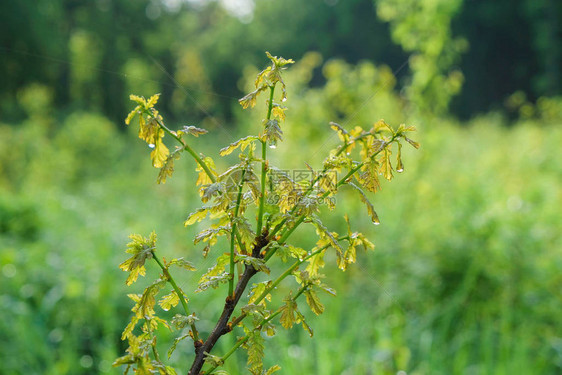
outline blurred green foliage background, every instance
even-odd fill
[[[312,340],[300,329],[280,333],[266,350],[266,362],[282,364],[284,374],[497,374],[559,374],[562,370],[562,188],[562,76],[562,3],[552,0],[529,1],[395,0],[225,1],[167,0],[21,1],[0,3],[0,218],[0,374],[80,374],[121,373],[110,365],[125,350],[119,336],[129,317],[131,301],[126,298],[125,275],[118,268],[129,233],[157,231],[162,254],[185,256],[204,270],[211,265],[191,243],[195,229],[186,230],[181,223],[198,202],[193,186],[194,166],[188,158],[178,161],[175,176],[165,185],[155,185],[156,171],[150,166],[148,151],[122,121],[131,108],[127,95],[162,93],[160,108],[173,129],[190,123],[208,129],[212,134],[197,139],[196,148],[220,162],[217,150],[249,132],[257,133],[263,113],[242,111],[237,102],[265,62],[264,50],[298,61],[287,73],[289,96],[285,140],[271,156],[278,165],[302,169],[305,161],[317,167],[336,140],[326,124],[335,120],[349,129],[358,124],[367,127],[380,118],[395,126],[402,122],[419,127],[420,151],[403,150],[406,171],[372,198],[383,224],[373,228],[359,202],[342,192],[336,214],[323,213],[329,227],[344,227],[343,212],[349,212],[353,225],[376,243],[375,253],[361,254],[357,265],[341,275],[333,264],[325,270],[339,297],[324,300],[327,312],[310,320],[316,335]],[[210,330],[217,310],[212,294],[191,297],[203,330]],[[191,346],[185,342],[170,360],[179,367],[189,360]],[[241,353],[226,364],[231,374],[244,373],[245,357]],[[185,291],[192,290],[196,281],[177,275]],[[311,246],[305,231],[299,234],[303,246]],[[226,341],[217,354],[233,344]]]

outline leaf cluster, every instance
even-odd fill
[[[154,332],[158,325],[182,330],[169,350],[169,356],[180,341],[188,337],[193,339],[195,356],[189,374],[226,373],[219,369],[233,352],[242,347],[248,352],[247,369],[253,374],[271,374],[280,368],[275,366],[266,370],[263,365],[265,346],[263,335],[274,336],[277,330],[275,319],[279,319],[279,325],[287,330],[299,323],[311,337],[314,331],[299,308],[299,297],[304,296],[304,302],[316,316],[326,311],[320,292],[335,296],[336,292],[325,283],[326,253],[333,252],[337,268],[343,271],[357,260],[357,249],[374,249],[374,244],[364,235],[351,229],[350,219],[346,214],[347,233],[341,234],[328,228],[322,221],[319,206],[325,201],[331,211],[336,206],[335,195],[346,185],[358,193],[359,200],[365,205],[368,217],[375,224],[379,224],[379,218],[366,193],[381,190],[379,175],[390,181],[395,173],[404,171],[401,150],[404,141],[417,149],[420,145],[407,136],[415,127],[401,125],[395,129],[381,119],[365,129],[357,125],[349,131],[336,123],[329,124],[340,140],[340,144],[326,155],[322,170],[316,171],[309,168],[309,178],[298,179],[274,165],[267,159],[267,149],[276,147],[283,139],[282,124],[285,119],[287,92],[282,72],[292,61],[266,53],[271,64],[257,75],[254,90],[239,101],[243,109],[255,107],[259,94],[269,91],[269,98],[266,102],[267,115],[262,121],[262,133],[244,137],[221,149],[218,155],[225,157],[238,150],[238,162],[219,173],[213,158],[195,153],[182,137],[185,133],[196,137],[207,132],[191,125],[177,131],[169,130],[154,107],[159,95],[147,99],[131,96],[137,105],[127,118],[126,123],[138,115],[140,128],[138,136],[154,148],[151,154],[153,165],[161,170],[157,182],[163,182],[173,174],[173,162],[185,150],[195,159],[197,176],[195,183],[202,205],[188,216],[183,225],[190,226],[204,221],[209,223],[194,238],[194,246],[202,244],[205,257],[229,243],[229,251],[218,251],[214,264],[200,278],[194,294],[228,285],[223,310],[215,326],[205,340],[200,339],[196,326],[197,316],[188,310],[186,294],[178,287],[169,271],[171,265],[194,271],[192,264],[180,258],[167,263],[156,256],[156,236],[153,232],[148,238],[133,234],[127,250],[132,256],[119,266],[129,274],[126,282],[128,286],[145,273],[145,262],[153,258],[162,270],[162,275],[139,295],[130,295],[134,302],[133,316],[122,337],[129,340],[128,354],[115,362],[143,368],[154,362],[161,363],[155,347]],[[307,250],[290,241],[291,234],[302,224],[313,225],[318,239],[314,248]],[[156,295],[169,283],[173,290],[159,299],[160,308],[167,311],[181,304],[185,313],[176,315],[170,324],[156,315]],[[230,351],[221,356],[210,353],[221,336],[235,331],[243,333]],[[278,285],[290,278],[295,282],[280,304],[273,296],[279,294]],[[168,134],[180,144],[171,154],[162,142],[164,134]],[[277,260],[289,266],[276,277],[268,264]],[[271,277],[261,283],[249,283],[258,272]],[[132,333],[142,320],[140,337]],[[281,93],[276,101],[275,89],[281,87]],[[256,220],[255,230],[250,221],[253,215]],[[154,352],[150,360],[148,346]]]

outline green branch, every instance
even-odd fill
[[[183,308],[186,315],[187,316],[191,315],[184,296],[183,293],[169,272],[168,268],[166,267],[156,255],[154,251],[152,251],[153,257],[162,270],[167,280],[172,286],[174,290],[178,296]],[[193,338],[195,342],[199,341],[199,337],[198,332],[194,323],[191,323],[190,326],[193,334]]]
[[[153,117],[161,128],[179,142],[186,151],[195,159],[197,163],[205,172],[211,181],[214,183],[216,182],[216,178],[204,161],[201,158],[185,141],[174,132],[164,125],[158,118],[154,117],[152,113],[148,112],[149,115]]]

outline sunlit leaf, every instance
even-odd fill
[[[365,164],[361,170],[356,176],[357,179],[360,184],[369,191],[374,193],[380,190],[381,188],[378,173],[378,165],[375,161],[371,161]]]
[[[338,136],[342,142],[346,142],[349,138],[349,133],[342,127],[338,124],[334,122],[330,122],[330,128],[337,132]]]
[[[242,109],[252,108],[255,106],[257,97],[260,93],[266,90],[268,86],[260,86],[254,91],[248,94],[239,100],[240,105],[244,108]]]
[[[412,140],[407,137],[404,136],[404,140],[405,140],[410,144],[417,149],[419,149],[420,148],[420,144],[417,142]]]
[[[176,348],[178,343],[187,338],[191,338],[190,334],[188,332],[174,339],[174,341],[167,353],[168,359],[170,359],[171,355],[172,355]]]
[[[143,97],[131,94],[129,97],[130,100],[135,102],[140,105],[146,107],[146,101]]]
[[[160,96],[160,94],[154,94],[156,95],[152,95],[146,102],[146,107],[149,108],[150,108],[154,107],[157,103]]]
[[[176,150],[169,155],[168,156],[159,172],[157,179],[157,184],[165,184],[167,177],[171,177],[174,171],[174,160],[179,159],[182,148],[176,147]]]
[[[182,134],[189,134],[194,136],[197,137],[200,135],[202,135],[208,133],[208,131],[204,129],[193,126],[185,126],[180,130]]]
[[[306,268],[306,270],[312,278],[318,275],[319,271],[319,269],[323,268],[325,265],[324,259],[325,251],[322,251],[308,259],[308,264]]]
[[[136,106],[128,115],[125,120],[125,124],[128,125],[129,125],[133,118],[138,114],[140,114],[141,106],[139,105],[140,106]]]
[[[266,141],[272,146],[276,146],[278,141],[282,141],[283,139],[282,137],[283,133],[279,125],[279,121],[276,119],[272,119],[268,120],[264,120],[264,136]]]
[[[277,371],[281,370],[281,367],[277,365],[275,365],[273,366],[266,371],[265,375],[270,375]]]
[[[167,264],[168,267],[174,265],[180,267],[189,271],[196,271],[196,269],[193,265],[193,264],[186,260],[182,257],[178,258],[174,258],[169,262]]]
[[[366,195],[361,188],[354,184],[355,183],[350,182],[349,185],[353,188],[359,193],[361,201],[365,204],[366,208],[371,220],[375,225],[380,224],[380,221],[372,203],[371,203]]]
[[[401,148],[402,146],[400,142],[398,142],[397,160],[396,169],[397,172],[400,173],[404,171],[404,166],[402,162],[401,153]]]
[[[185,227],[192,225],[197,222],[199,222],[205,218],[207,216],[208,210],[207,208],[199,208],[198,210],[190,214],[184,224]]]
[[[249,303],[255,303],[260,296],[269,288],[272,282],[270,281],[265,281],[267,282],[256,283],[258,284],[253,284],[252,288],[250,289],[249,296]],[[268,294],[259,302],[260,305],[264,305],[265,307],[265,300],[271,301],[271,296],[272,295]]]
[[[284,121],[285,119],[285,112],[287,109],[287,107],[279,105],[280,104],[273,104],[272,111],[272,116],[277,118],[280,121]]]
[[[389,147],[386,147],[383,152],[380,162],[380,170],[383,175],[386,179],[390,181],[391,180],[393,176],[392,171],[393,170],[391,162],[391,151]]]
[[[177,306],[180,300],[179,297],[175,291],[172,291],[171,293],[162,297],[158,303],[163,310],[167,311],[171,308]]]
[[[386,131],[392,133],[393,133],[393,129],[382,119],[378,121],[373,125],[373,127],[374,131],[378,133],[379,132]]]
[[[122,271],[131,272],[125,284],[130,285],[136,281],[139,275],[145,275],[145,269],[144,264],[147,259],[151,259],[153,256],[153,251],[155,250],[156,236],[155,232],[152,232],[148,239],[137,234],[133,234],[128,237],[133,241],[128,243],[126,252],[132,254],[132,257],[121,263],[119,266]]]
[[[247,265],[250,265],[255,269],[264,273],[269,274],[270,270],[266,265],[264,260],[247,255],[244,255],[240,254],[235,257],[235,261],[238,262],[240,261]]]
[[[169,154],[169,150],[168,149],[164,144],[161,139],[159,139],[158,139],[154,145],[153,151],[151,153],[151,157],[153,166],[156,168],[162,168]]]
[[[255,141],[259,140],[259,138],[255,136],[248,136],[243,138],[242,138],[233,143],[226,147],[222,148],[219,152],[220,155],[223,156],[229,155],[231,153],[240,146],[242,152],[243,151],[249,146],[253,148],[255,147],[254,144]]]
[[[195,321],[200,320],[193,313],[188,316],[180,314],[177,314],[172,318],[171,323],[176,329],[181,329],[186,327],[187,326],[195,323]]]
[[[308,332],[309,336],[312,337],[313,337],[313,330],[311,326],[307,323],[304,316],[297,310],[298,311],[295,311],[297,318],[296,317],[296,322],[302,324],[303,329]]]
[[[214,289],[218,288],[220,284],[227,283],[231,278],[230,274],[226,272],[216,276],[212,276],[205,278],[205,281],[199,283],[198,287],[195,291],[195,293],[199,293],[199,292],[207,290],[208,288],[212,288]]]
[[[213,182],[204,169],[198,164],[197,163],[196,171],[199,173],[198,176],[196,183],[197,186],[207,185],[213,183]],[[213,159],[210,157],[204,157],[202,160],[210,171],[212,175],[216,176],[217,175],[215,171],[216,168]]]
[[[283,327],[287,329],[292,328],[296,321],[295,313],[297,309],[297,303],[293,300],[292,296],[292,292],[290,292],[289,296],[284,299],[285,304],[282,308],[282,312],[281,314],[280,321]]]
[[[304,292],[306,299],[307,303],[313,312],[317,315],[318,315],[322,314],[324,310],[324,306],[320,301],[315,291],[311,289],[308,290]]]
[[[263,368],[264,346],[264,340],[261,335],[260,331],[252,331],[249,335],[248,340],[246,344],[248,352],[248,358],[247,362],[248,368],[252,374],[257,375],[261,375]]]

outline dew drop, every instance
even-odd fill
[[[155,148],[155,144],[148,144],[148,147],[152,149]]]
[[[270,143],[269,148],[274,149],[278,146],[275,144],[271,144]]]
[[[405,170],[402,168],[400,168],[396,170],[398,173],[401,173]]]
[[[372,222],[374,223],[372,224],[376,225],[380,225],[380,221],[377,220]]]
[[[282,99],[282,102],[286,102],[287,100],[286,96],[285,98],[284,96]]]

